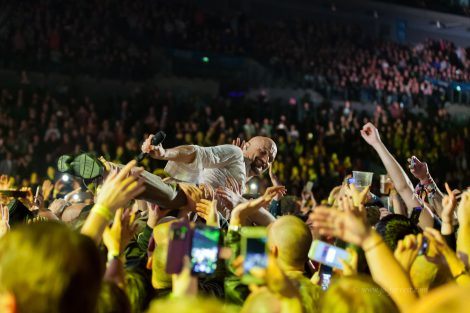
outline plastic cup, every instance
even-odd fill
[[[373,173],[371,172],[353,171],[354,184],[356,188],[359,191],[361,191],[368,186],[372,184]]]
[[[381,194],[386,195],[388,195],[389,194],[392,187],[392,184],[391,179],[387,174],[385,175],[380,175],[380,190]]]

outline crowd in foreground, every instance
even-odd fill
[[[87,153],[61,156],[57,169],[71,177],[76,189],[68,193],[63,183],[37,182],[41,187],[32,192],[34,185],[20,189],[12,185],[13,179],[5,175],[1,177],[0,262],[0,311],[6,312],[262,312],[443,312],[451,307],[453,312],[467,312],[466,295],[469,290],[468,256],[470,252],[470,192],[451,189],[446,182],[444,193],[435,182],[426,163],[411,155],[407,162],[399,164],[385,144],[378,129],[369,122],[362,126],[357,136],[367,153],[377,154],[388,173],[387,187],[381,186],[382,199],[371,192],[370,185],[348,175],[339,177],[328,197],[315,199],[308,185],[297,195],[283,186],[290,178],[279,179],[272,170],[277,161],[278,145],[267,136],[255,136],[246,142],[238,139],[229,144],[207,147],[191,144],[172,147],[154,141],[154,136],[149,136],[139,149],[151,158],[167,162],[165,170],[170,176],[164,179],[145,170],[134,160],[125,165]],[[268,171],[271,183],[261,194],[248,194],[246,184]]]

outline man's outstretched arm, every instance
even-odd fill
[[[162,145],[153,146],[151,143],[154,135],[150,135],[145,141],[142,145],[141,149],[143,153],[148,153],[152,158],[160,160],[172,161],[176,162],[185,163],[191,163],[195,160],[196,156],[196,147],[188,145],[184,145],[172,148],[166,149],[163,148]]]

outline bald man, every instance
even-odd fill
[[[195,145],[186,145],[165,149],[161,145],[155,146],[151,145],[152,135],[142,144],[142,152],[148,153],[151,157],[155,159],[168,161],[165,169],[171,176],[179,181],[197,185],[204,184],[214,189],[221,188],[227,188],[227,184],[236,184],[236,186],[230,186],[232,191],[236,191],[238,198],[233,199],[232,208],[239,203],[245,190],[245,185],[248,180],[263,173],[272,165],[277,153],[277,147],[272,139],[260,136],[254,137],[241,147],[234,145],[222,145],[210,147],[203,147]],[[158,204],[164,208],[175,209],[186,204],[189,199],[182,190],[173,190],[156,176],[146,172],[142,174],[150,186],[141,197],[147,200]]]
[[[232,196],[223,198],[231,201],[230,205],[231,209],[244,199],[241,196],[245,190],[245,184],[250,178],[260,175],[270,167],[277,155],[277,146],[270,138],[258,136],[253,138],[241,147],[234,145],[222,145],[211,147],[203,147],[195,145],[186,145],[165,149],[160,145],[155,146],[151,145],[152,135],[142,144],[142,152],[147,153],[153,158],[168,161],[165,170],[175,179],[179,182],[189,183],[191,185],[205,185],[209,191],[219,188],[228,188]],[[164,209],[177,209],[188,206],[191,208],[195,205],[193,197],[188,192],[188,187],[179,184],[176,190],[170,185],[166,183],[158,176],[145,171],[138,173],[145,182],[145,190],[138,198],[157,204]],[[93,155],[87,154],[78,155],[73,161],[70,156],[65,156],[76,176],[85,178],[84,173],[90,174],[94,171],[101,175],[114,166],[119,168],[123,165],[113,164],[103,159],[98,160]],[[275,220],[266,210],[260,210],[255,215],[253,221],[260,225],[266,225]],[[204,198],[213,197],[215,193],[207,193]],[[59,160],[59,169],[61,161],[62,156]]]
[[[267,137],[258,136],[251,139],[241,148],[235,145],[222,145],[211,147],[203,147],[195,145],[186,145],[168,149],[164,149],[161,145],[155,146],[151,145],[153,134],[142,144],[142,152],[147,153],[154,159],[169,161],[165,169],[171,176],[181,181],[197,184],[205,184],[214,188],[223,187],[226,185],[228,178],[232,178],[239,184],[239,188],[243,191],[246,183],[250,178],[260,175],[267,170],[274,160],[277,153],[277,147],[273,140]]]
[[[313,284],[309,279],[304,276],[304,266],[308,259],[308,252],[312,241],[312,237],[309,229],[302,220],[294,216],[283,216],[270,225],[268,232],[268,245],[271,252],[276,258],[280,267],[290,279],[297,283],[304,311],[309,313],[318,312],[318,305],[321,292],[321,288]],[[246,308],[251,308],[245,312],[261,312],[260,308],[266,306],[274,309],[272,312],[280,312],[281,307],[275,295],[270,292],[267,288],[263,288],[249,296],[246,301]]]

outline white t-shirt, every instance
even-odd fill
[[[245,189],[246,177],[246,168],[242,151],[240,148],[234,145],[222,145],[211,147],[204,147],[193,145],[192,147],[196,149],[196,155],[195,160],[191,163],[187,163],[168,161],[166,166],[165,171],[178,180],[195,184],[206,184],[216,188],[226,186],[227,177],[233,177],[240,185],[243,193]]]

